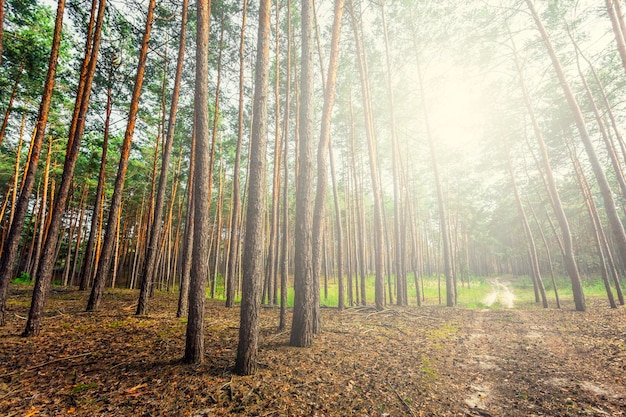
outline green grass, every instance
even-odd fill
[[[459,282],[458,295],[458,306],[468,308],[483,308],[481,301],[488,292],[490,287],[484,278],[472,277],[469,288],[466,283]],[[423,286],[423,305],[439,305],[439,292],[441,292],[441,302],[444,306],[446,301],[445,288],[445,279],[443,275],[439,281],[436,277],[423,277],[420,281],[420,294]],[[324,307],[336,307],[338,303],[338,284],[335,276],[329,277],[327,285],[327,295],[324,289],[324,279],[322,275],[320,285],[320,304]],[[373,305],[375,298],[375,276],[370,275],[366,277],[366,300],[368,305]],[[408,274],[407,279],[408,285],[407,289],[408,293],[409,305],[417,305],[415,284],[413,274]],[[218,274],[214,300],[225,300],[223,278]],[[294,301],[294,291],[292,281],[293,277],[290,277],[290,283],[287,294],[287,306],[292,308]],[[354,301],[356,304],[356,285],[354,276],[352,277]],[[395,304],[395,279],[392,275],[392,287],[394,302]],[[347,283],[347,277],[344,277],[346,304],[348,296]],[[385,276],[385,289],[387,300],[389,287]],[[207,298],[211,298],[211,289],[207,287]],[[241,295],[239,292],[235,298],[236,303],[240,301]],[[360,276],[359,279],[359,291],[360,295]]]

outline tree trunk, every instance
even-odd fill
[[[444,268],[446,292],[446,306],[451,307],[456,304],[456,289],[454,282],[451,251],[445,200],[440,175],[436,149],[430,126],[428,111],[424,104],[423,111],[431,160],[437,196],[440,230]],[[421,68],[418,59],[417,69],[420,89],[423,95],[425,87],[422,76]],[[417,52],[417,42],[414,36],[413,42]]]
[[[339,52],[339,47],[341,31],[341,26],[344,4],[344,0],[335,0],[333,27],[332,25],[331,45],[327,77],[325,84],[324,101],[322,113],[320,137],[317,152],[317,186],[314,205],[313,218],[312,252],[313,280],[313,288],[319,288],[319,278],[321,269],[322,243],[324,232],[325,206],[327,198],[328,174],[327,158],[329,157],[332,113],[334,104]],[[319,304],[319,290],[315,290],[314,295],[314,333],[321,333],[321,316]]]
[[[120,207],[130,152],[131,145],[137,118],[139,102],[144,79],[150,33],[152,28],[155,5],[156,0],[149,0],[147,17],[137,69],[137,74],[131,99],[127,125],[120,153],[120,158],[109,212],[104,240],[90,297],[87,307],[87,312],[98,309],[102,296],[107,277],[109,273],[112,254],[114,249],[116,221]]]
[[[622,28],[619,21],[618,14],[615,8],[615,3],[619,0],[605,0],[607,10],[611,23],[615,38],[618,51],[625,71],[626,71],[626,43],[624,38],[625,34],[622,32]]]
[[[29,265],[29,272],[31,281],[36,279],[38,270],[38,266],[41,258],[41,251],[47,236],[46,231],[46,220],[48,212],[46,208],[48,205],[52,207],[52,201],[48,202],[49,177],[53,140],[51,135],[49,138],[43,177],[43,188],[40,206],[38,216],[38,230],[32,267]]]
[[[280,272],[281,277],[280,286],[280,311],[278,331],[281,332],[285,330],[286,326],[286,315],[288,283],[289,253],[289,198],[288,194],[289,176],[288,149],[289,151],[289,126],[290,104],[291,82],[291,2],[287,2],[287,51],[285,99],[285,104],[283,134],[284,149],[283,170],[282,221],[282,230]]]
[[[208,110],[209,99],[208,94],[208,48],[211,1],[197,0],[196,69],[194,108],[195,115],[196,149],[194,173],[194,223],[192,261],[190,274],[189,305],[184,362],[189,363],[202,363],[204,356],[204,302],[206,295],[205,290],[208,271],[208,255],[210,186],[210,136]]]
[[[572,149],[568,145],[569,155],[574,165],[578,184],[581,190],[590,219],[593,232],[594,241],[598,255],[600,263],[601,274],[603,282],[611,308],[617,308],[612,290],[610,285],[609,272],[607,268],[607,260],[600,234],[602,226],[590,189],[589,185],[585,177],[579,161]],[[618,284],[617,288],[620,288]]]
[[[104,197],[106,169],[108,143],[112,106],[112,86],[114,65],[111,61],[109,72],[109,77],[107,85],[107,98],[106,111],[101,158],[98,180],[92,214],[90,230],[84,256],[79,287],[79,291],[85,291],[88,287],[92,279],[93,266],[96,253],[95,252],[96,241],[98,240],[98,233],[100,228],[101,210]]]
[[[262,0],[260,3],[257,47],[253,121],[250,148],[250,170],[248,188],[248,205],[246,215],[246,226],[243,253],[243,275],[238,348],[234,371],[240,375],[250,375],[256,372],[257,364],[259,325],[264,255],[264,222],[266,179],[266,161],[268,118],[267,112],[269,67],[269,41],[271,29],[271,0]]]
[[[56,258],[56,247],[59,233],[66,208],[66,204],[72,182],[74,170],[78,157],[88,109],[92,83],[94,79],[103,23],[105,14],[106,0],[99,0],[98,13],[89,62],[83,83],[83,89],[79,91],[82,97],[77,97],[75,106],[80,106],[79,110],[74,112],[77,119],[70,130],[62,178],[58,193],[54,202],[54,206],[40,265],[38,269],[29,316],[23,336],[35,336],[39,334],[44,309],[52,279],[54,266]]]
[[[312,248],[313,204],[312,198],[313,192],[314,175],[313,158],[314,153],[313,130],[313,96],[314,92],[313,83],[314,70],[313,57],[314,52],[313,43],[314,30],[313,23],[314,6],[312,0],[302,0],[301,21],[302,27],[300,97],[298,166],[296,200],[295,233],[295,253],[294,286],[295,290],[293,319],[290,337],[290,346],[307,347],[312,344],[315,327],[314,303],[316,298],[314,293],[320,289],[314,287],[311,252]]]
[[[23,187],[15,209],[14,220],[4,245],[4,249],[0,261],[0,325],[5,325],[6,299],[8,284],[13,276],[16,257],[26,214],[30,201],[30,196],[34,183],[40,154],[47,123],[54,85],[61,37],[63,16],[65,5],[65,0],[59,0],[58,2],[52,46],[45,85],[39,110],[34,138],[31,142],[31,146],[28,170],[25,175]]]
[[[194,238],[194,178],[196,145],[195,116],[194,117],[194,127],[192,131],[190,160],[189,165],[189,170],[187,188],[187,208],[185,225],[183,253],[182,258],[180,286],[180,290],[176,317],[185,317],[188,313],[189,291],[191,264]]]
[[[556,216],[558,220],[562,235],[564,260],[572,286],[576,310],[581,311],[585,311],[585,299],[573,249],[573,243],[569,223],[561,203],[560,197],[557,189],[552,170],[544,139],[533,108],[530,99],[523,77],[515,47],[514,48],[514,57],[521,88],[524,98],[526,107],[532,123],[535,135],[541,154],[542,164],[544,168],[544,173],[548,186],[548,191],[553,207]],[[532,12],[534,10],[531,1],[526,0]],[[535,20],[540,28],[543,28],[539,20]]]
[[[374,231],[373,235],[374,241],[375,275],[375,304],[377,310],[382,310],[384,306],[384,255],[382,207],[382,196],[379,183],[378,160],[375,133],[373,123],[373,115],[371,107],[371,101],[369,89],[369,78],[365,53],[361,45],[361,36],[359,33],[357,22],[352,0],[349,0],[350,11],[352,16],[352,24],[354,33],[358,67],[361,81],[362,94],[365,110],[365,125],[368,147],[368,151],[372,189],[374,201]]]
[[[528,246],[532,278],[536,289],[538,290],[541,297],[543,308],[548,308],[548,303],[542,278],[539,266],[537,252],[535,243],[522,202],[519,193],[509,153],[507,148],[507,164],[513,190],[520,218],[526,237]],[[540,301],[536,296],[536,302]]]
[[[179,47],[176,71],[169,116],[165,144],[163,151],[161,168],[155,205],[151,231],[150,231],[146,257],[144,261],[142,285],[136,311],[136,315],[143,315],[147,313],[148,298],[152,285],[154,272],[155,268],[157,247],[161,237],[162,219],[162,215],[165,199],[166,188],[177,115],[177,111],[183,67],[185,48],[188,0],[183,0],[181,15],[181,26],[179,38]]]
[[[244,131],[244,93],[245,81],[244,77],[245,63],[244,55],[245,39],[245,32],[248,0],[243,0],[242,20],[240,37],[239,54],[239,86],[238,109],[238,131],[233,174],[232,196],[231,223],[228,263],[228,273],[226,279],[226,307],[233,307],[237,279],[237,265],[240,243],[240,221],[239,221],[241,209],[240,184],[240,165]]]

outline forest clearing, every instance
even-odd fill
[[[322,308],[323,330],[310,349],[288,347],[288,332],[277,333],[278,308],[265,308],[261,311],[259,369],[253,377],[232,374],[238,334],[239,309],[225,309],[219,300],[206,302],[205,364],[194,366],[183,364],[185,320],[175,317],[176,301],[174,294],[155,292],[154,309],[148,316],[133,316],[136,293],[128,290],[109,290],[105,297],[105,309],[96,313],[83,312],[87,294],[71,289],[54,287],[42,337],[34,339],[20,337],[28,305],[29,287],[12,285],[9,322],[0,332],[0,416],[215,416],[219,415],[266,416],[620,416],[626,415],[626,318],[623,309],[609,309],[604,299],[591,298],[588,312],[573,312],[571,302],[562,309],[541,309],[526,300],[512,310],[494,303],[493,308],[450,308],[434,305],[377,310],[358,306],[340,312],[335,308]]]

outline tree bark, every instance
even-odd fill
[[[162,214],[165,201],[165,196],[172,148],[174,137],[180,88],[183,68],[185,49],[187,15],[188,7],[188,0],[183,0],[181,15],[181,26],[179,38],[179,47],[176,71],[169,116],[164,149],[163,149],[161,169],[155,203],[154,213],[143,270],[143,276],[141,289],[136,312],[136,315],[143,315],[147,313],[148,298],[152,285],[156,261],[157,249],[161,237],[162,221]]]
[[[281,332],[286,328],[286,316],[288,281],[289,255],[289,198],[288,194],[289,178],[289,165],[288,161],[289,139],[289,126],[290,104],[291,82],[291,2],[287,2],[287,48],[286,53],[287,57],[286,70],[285,104],[283,134],[284,149],[283,170],[282,221],[282,230],[280,270],[280,311],[278,331]]]
[[[95,196],[95,200],[93,208],[89,236],[85,251],[79,286],[79,291],[85,291],[88,287],[92,279],[94,259],[96,255],[95,250],[96,243],[100,226],[101,212],[102,204],[104,196],[108,143],[110,127],[112,106],[112,87],[114,66],[112,61],[109,71],[109,77],[107,85],[107,98],[105,122],[98,180]]]
[[[204,356],[204,302],[206,295],[205,290],[208,272],[208,256],[210,188],[210,136],[208,110],[209,99],[208,90],[208,50],[211,0],[197,0],[196,71],[194,104],[196,141],[196,149],[194,173],[194,238],[190,276],[188,320],[187,324],[185,353],[183,361],[187,363],[202,363]]]
[[[269,67],[269,41],[271,29],[271,0],[261,0],[259,10],[254,103],[254,110],[250,148],[250,156],[248,192],[248,205],[246,215],[246,226],[243,253],[243,273],[239,336],[235,366],[235,373],[242,375],[250,375],[256,373],[257,363],[261,291],[264,267],[264,222],[266,178],[266,161],[268,118],[267,114]]]
[[[295,254],[294,285],[294,308],[293,319],[290,337],[290,346],[307,347],[312,344],[315,327],[315,320],[314,309],[315,297],[314,292],[320,289],[314,287],[312,256],[311,252],[312,248],[313,204],[312,198],[313,192],[314,161],[313,120],[314,110],[313,106],[314,46],[314,31],[313,20],[314,8],[312,0],[301,0],[301,29],[302,33],[301,54],[301,61],[299,127],[298,172],[296,178],[297,183],[296,200],[295,231]]]
[[[88,109],[92,84],[95,74],[106,4],[106,0],[99,0],[98,15],[94,32],[93,42],[82,88],[79,92],[83,97],[77,97],[75,106],[80,106],[79,111],[74,111],[77,121],[71,125],[61,183],[54,205],[40,264],[37,270],[37,274],[29,316],[23,336],[35,336],[39,334],[43,312],[51,283],[56,255],[56,249],[59,233],[66,208],[66,204],[72,181],[75,167],[78,157]]]
[[[314,205],[313,218],[312,253],[314,282],[319,282],[319,278],[321,269],[322,243],[324,232],[325,207],[327,198],[328,176],[327,160],[329,156],[330,149],[331,121],[335,97],[335,88],[336,84],[342,19],[344,4],[344,0],[335,0],[334,13],[327,78],[325,83],[324,98],[322,113],[320,137],[317,152],[317,186]],[[319,289],[315,293],[314,316],[314,333],[321,333],[321,315],[319,305]]]
[[[365,111],[365,125],[368,147],[368,151],[373,197],[374,199],[374,212],[373,227],[375,275],[375,303],[377,311],[384,308],[385,297],[384,292],[384,246],[383,237],[384,229],[383,225],[382,200],[378,169],[378,160],[375,133],[373,123],[373,115],[371,107],[371,101],[369,89],[369,78],[366,59],[361,43],[361,37],[358,28],[355,11],[353,5],[353,1],[349,0],[349,4],[354,34],[358,66],[361,82],[362,95]],[[364,288],[362,288],[362,294],[364,294]]]
[[[116,222],[121,203],[123,189],[129,160],[131,144],[137,119],[139,101],[143,84],[148,50],[148,44],[152,27],[156,0],[149,0],[146,22],[139,59],[137,67],[137,72],[128,115],[128,121],[120,153],[120,158],[108,217],[106,230],[94,282],[87,307],[87,311],[97,310],[101,301],[106,280],[109,273],[112,255],[114,249]]]
[[[239,50],[239,85],[238,108],[238,131],[233,172],[232,197],[233,204],[230,215],[231,227],[230,234],[228,264],[228,273],[226,279],[226,307],[233,307],[237,280],[237,265],[240,243],[240,216],[241,208],[240,185],[240,165],[244,131],[244,93],[245,81],[244,77],[245,63],[244,55],[245,39],[245,29],[246,25],[248,0],[243,0],[242,21],[241,26]]]
[[[24,183],[15,210],[14,220],[5,242],[3,252],[0,258],[0,326],[5,324],[7,286],[13,276],[16,257],[26,214],[30,201],[30,196],[34,184],[42,145],[48,119],[51,100],[54,87],[61,37],[63,16],[65,5],[65,0],[58,0],[57,12],[47,75],[36,124],[34,137],[31,142],[30,159],[28,169],[24,177]]]

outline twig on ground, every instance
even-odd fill
[[[81,357],[89,356],[94,354],[94,352],[89,352],[81,354],[65,357],[59,358],[37,365],[21,370],[14,371],[0,376],[2,378],[18,374],[29,372],[33,370],[41,368],[51,364]]]
[[[386,382],[386,383],[393,391],[396,395],[397,397],[400,401],[405,407],[407,409],[411,416],[416,417],[415,413],[413,411],[409,405],[401,396],[393,386],[387,381]]]

